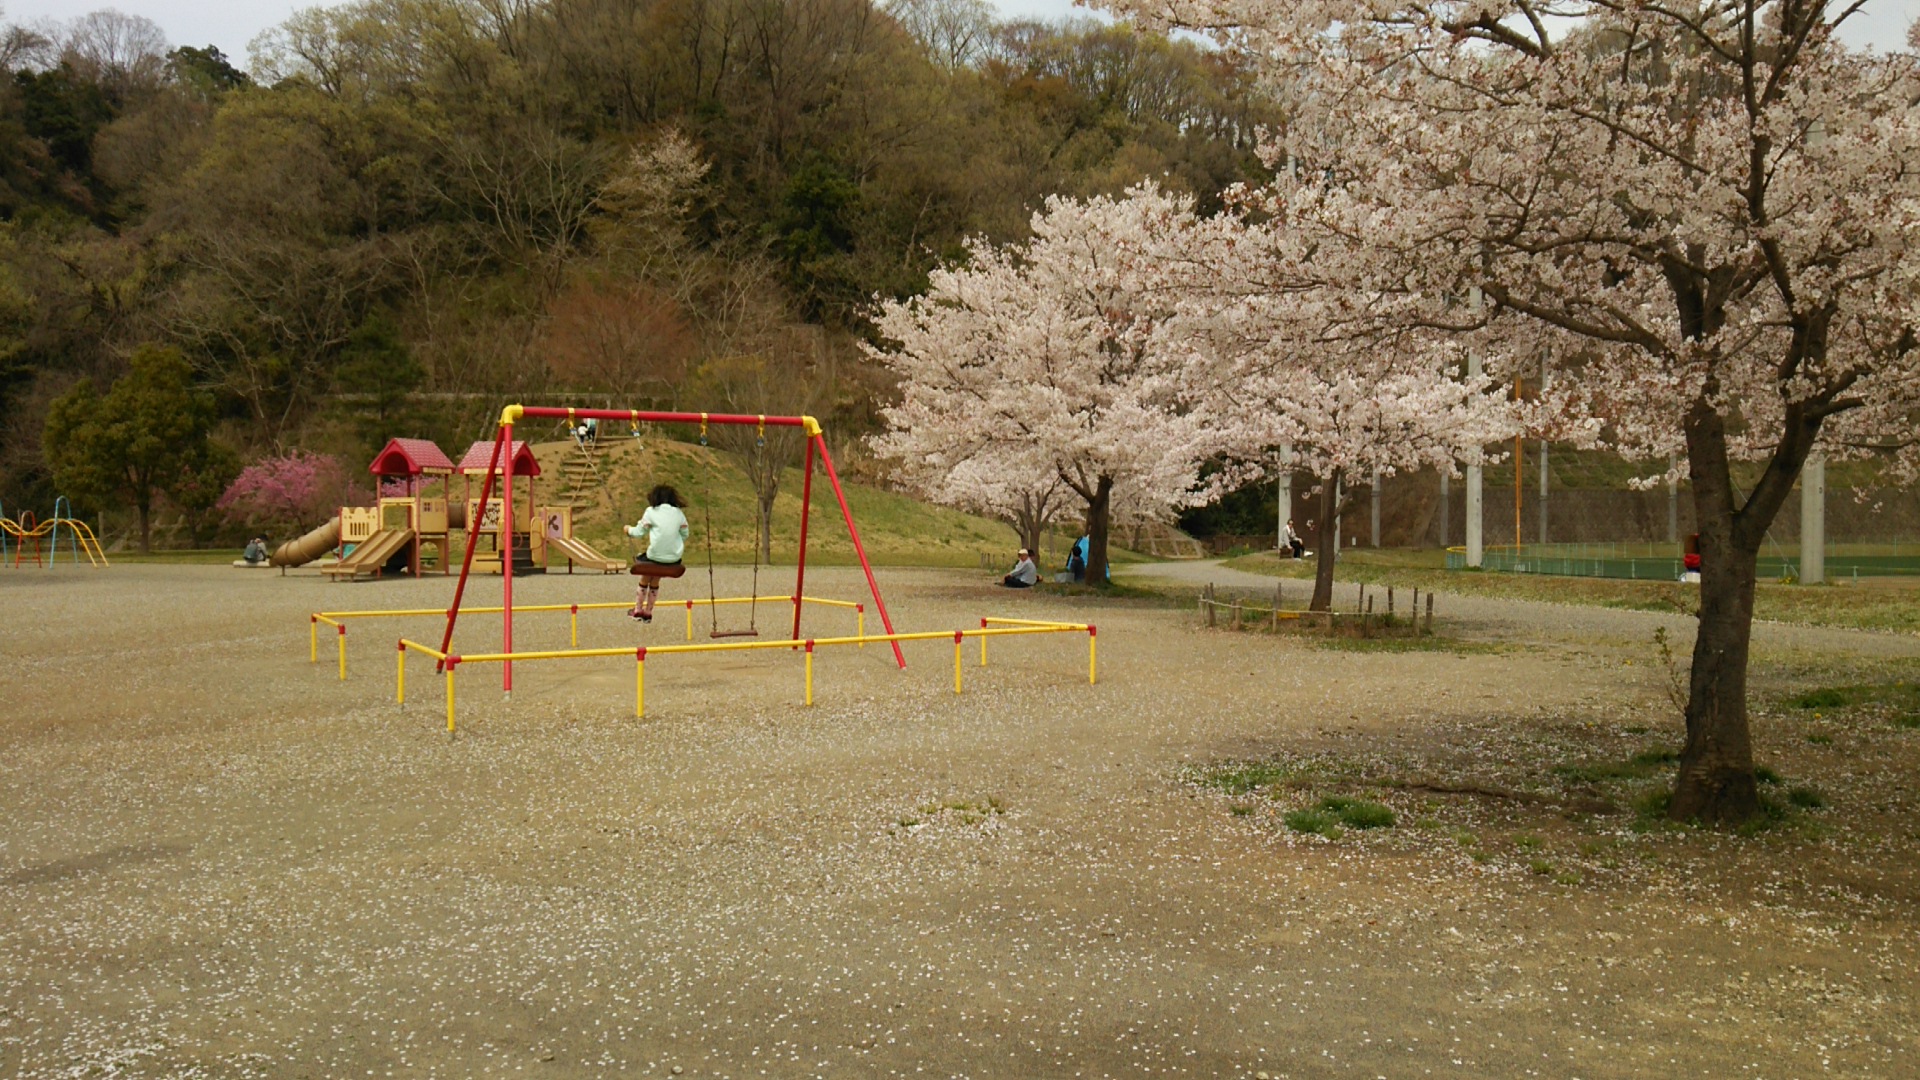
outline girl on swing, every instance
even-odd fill
[[[630,537],[647,539],[646,553],[635,556],[632,572],[640,577],[635,607],[628,613],[636,620],[650,624],[662,577],[678,577],[684,570],[682,563],[685,542],[689,533],[688,521],[682,510],[683,501],[673,486],[662,484],[654,486],[647,497],[649,504],[638,523],[625,529]],[[660,573],[649,573],[657,567]]]

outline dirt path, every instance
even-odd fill
[[[1330,842],[1268,826],[1182,779],[1193,765],[1232,757],[1356,746],[1410,751],[1476,725],[1564,734],[1664,722],[1657,676],[1576,650],[1365,655],[1195,629],[1183,614],[1125,602],[1087,611],[1055,597],[1008,594],[961,573],[884,571],[897,626],[951,630],[999,613],[1097,619],[1102,679],[1089,687],[1083,636],[998,641],[984,670],[968,645],[964,694],[953,694],[951,645],[920,645],[898,672],[882,648],[822,650],[815,707],[799,705],[802,657],[782,651],[649,662],[647,720],[632,720],[632,663],[521,664],[510,705],[487,667],[459,672],[462,736],[443,734],[440,682],[415,666],[404,711],[392,704],[395,626],[353,625],[348,682],[306,659],[310,610],[444,604],[445,581],[341,585],[219,568],[133,567],[1,577],[0,758],[0,1074],[24,1076],[1257,1076],[1633,1076],[1656,1070],[1714,1076],[1896,1075],[1914,1068],[1916,915],[1910,843],[1842,836],[1814,867],[1766,848],[1632,834],[1616,819],[1567,825],[1619,854],[1620,865],[1565,885],[1505,858],[1471,859],[1454,833],[1492,828],[1488,813],[1400,799],[1404,829]],[[624,578],[523,578],[521,603],[626,598]],[[583,646],[675,641],[681,626],[582,615]],[[522,618],[521,648],[566,644],[565,614]],[[809,593],[857,598],[858,572],[810,571]],[[1641,636],[1648,616],[1605,612],[1590,633]],[[460,647],[487,648],[498,624],[475,620]],[[1902,811],[1898,787],[1873,796]]]

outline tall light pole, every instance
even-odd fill
[[[1465,527],[1466,565],[1470,568],[1481,568],[1484,561],[1482,487],[1482,468],[1478,463],[1466,466],[1466,488]],[[1470,351],[1467,360],[1468,379],[1477,379],[1482,373],[1482,359],[1477,351]],[[1483,295],[1477,286],[1470,290],[1470,306],[1476,320],[1483,311]]]

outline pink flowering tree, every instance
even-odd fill
[[[1265,147],[1294,228],[1335,246],[1322,270],[1361,299],[1385,288],[1407,297],[1402,325],[1449,335],[1486,356],[1490,374],[1550,357],[1555,385],[1604,428],[1607,444],[1635,457],[1678,455],[1691,482],[1704,566],[1686,709],[1687,735],[1669,811],[1675,819],[1734,824],[1758,814],[1745,689],[1758,550],[1810,454],[1879,457],[1910,478],[1920,453],[1912,423],[1920,404],[1920,75],[1913,52],[1850,53],[1833,33],[1860,5],[1811,0],[1718,0],[1660,4],[1639,0],[1115,0],[1112,6],[1152,24],[1196,28],[1249,57],[1293,104],[1291,123]],[[1742,491],[1732,480],[1736,463],[1751,462],[1758,478]]]
[[[901,457],[892,462],[894,480],[929,501],[1004,521],[1014,531],[1021,545],[1037,553],[1044,530],[1053,524],[1073,497],[1045,458],[1013,447],[979,448],[967,447],[952,461],[940,449],[924,455]]]
[[[234,522],[293,528],[333,514],[348,496],[349,481],[345,469],[337,457],[297,449],[281,455],[265,458],[243,469],[218,500],[216,508]]]
[[[1467,375],[1464,349],[1448,335],[1421,324],[1427,304],[1397,281],[1350,281],[1355,252],[1340,236],[1294,226],[1303,205],[1344,196],[1295,185],[1283,190],[1231,193],[1229,212],[1190,224],[1163,253],[1162,282],[1177,296],[1175,313],[1160,324],[1161,348],[1184,357],[1190,380],[1215,392],[1223,454],[1255,469],[1273,464],[1280,444],[1289,448],[1288,468],[1317,478],[1319,508],[1314,518],[1317,565],[1311,611],[1330,610],[1337,552],[1336,522],[1352,502],[1353,491],[1404,470],[1483,463],[1488,444],[1502,443],[1521,430],[1521,412],[1485,374]]]
[[[1089,541],[1087,580],[1106,581],[1110,530],[1117,505],[1143,517],[1161,516],[1205,498],[1198,474],[1219,441],[1206,403],[1173,353],[1156,347],[1155,327],[1172,309],[1155,270],[1164,260],[1160,247],[1192,220],[1191,202],[1148,190],[1123,199],[1053,200],[1034,219],[1032,241],[999,249],[983,242],[973,243],[967,264],[934,272],[926,295],[881,303],[874,320],[887,345],[871,353],[901,380],[902,401],[883,413],[892,429],[874,444],[881,456],[945,471],[936,485],[955,485],[974,499],[1002,480],[1024,487],[1049,474],[1084,505]]]

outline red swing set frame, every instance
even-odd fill
[[[565,419],[572,425],[586,419],[654,423],[713,425],[745,425],[801,428],[805,436],[803,484],[796,576],[793,594],[793,640],[799,644],[812,482],[816,455],[826,472],[887,635],[895,633],[819,424],[813,417],[523,406],[514,403],[503,408],[478,506],[484,510],[492,493],[495,475],[500,475],[503,500],[501,524],[503,596],[502,653],[513,653],[513,536],[514,479],[512,454],[513,426],[521,419]],[[447,655],[470,572],[482,513],[470,514],[465,552],[439,651]],[[512,661],[503,661],[503,692],[512,691]],[[898,667],[906,667],[898,640],[890,642]]]

